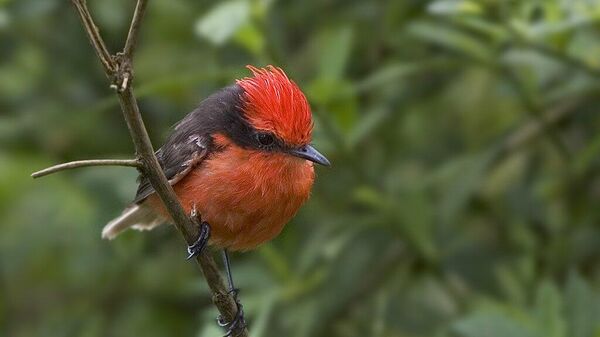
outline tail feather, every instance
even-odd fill
[[[132,228],[138,230],[150,230],[159,225],[165,222],[164,218],[155,212],[149,207],[142,204],[136,204],[125,209],[121,215],[108,223],[102,230],[102,238],[112,240],[120,233],[128,228]]]

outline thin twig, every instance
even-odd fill
[[[83,24],[88,37],[94,48],[107,74],[112,73],[114,69],[112,58],[106,47],[104,42],[100,35],[98,27],[94,23],[87,7],[86,0],[74,0],[72,1],[78,12]]]
[[[133,16],[123,52],[124,57],[131,60],[133,59],[133,54],[135,50],[135,47],[137,44],[140,28],[142,19],[148,2],[146,1],[138,1]]]
[[[34,178],[38,178],[57,172],[81,167],[96,166],[121,166],[141,168],[141,162],[136,159],[98,159],[96,160],[82,160],[64,163],[49,167],[45,169],[33,173],[30,175]]]
[[[188,244],[192,244],[199,235],[199,227],[195,225],[182,208],[172,187],[168,182],[156,157],[146,129],[143,122],[135,96],[131,87],[132,78],[131,57],[134,53],[141,21],[147,5],[147,0],[138,0],[136,6],[124,51],[108,59],[117,63],[113,67],[105,65],[106,56],[105,45],[87,8],[85,0],[72,0],[82,20],[85,29],[104,67],[107,76],[113,80],[121,81],[116,92],[138,157],[142,164],[142,172],[149,180],[152,186],[164,204],[175,225]],[[210,254],[203,252],[196,259],[213,294],[213,301],[224,319],[230,322],[234,319],[238,309],[232,294],[229,294],[219,270],[214,260]],[[235,336],[248,337],[248,332],[245,327],[234,332]]]

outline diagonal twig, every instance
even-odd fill
[[[74,5],[79,14],[89,39],[93,46],[107,74],[113,72],[114,68],[111,55],[108,51],[104,42],[100,35],[98,27],[94,23],[87,7],[86,0],[72,0]]]
[[[123,51],[124,57],[132,60],[134,51],[137,44],[141,23],[148,1],[138,1],[136,5],[128,34]]]
[[[138,105],[131,86],[133,73],[132,68],[132,58],[138,38],[141,23],[147,4],[148,0],[138,0],[136,6],[123,52],[113,56],[109,54],[87,7],[85,0],[72,0],[80,17],[86,32],[104,68],[106,74],[113,82],[110,87],[116,87],[118,99],[141,165],[140,169],[149,180],[152,186],[164,204],[176,227],[188,244],[192,244],[198,236],[199,230],[182,208],[171,186],[168,182],[156,157],[146,129],[140,113]],[[210,254],[205,252],[195,257],[212,292],[215,305],[224,319],[232,322],[237,312],[237,305],[233,297],[229,294],[219,270],[214,260]],[[234,332],[235,336],[248,337],[248,332],[245,327]]]

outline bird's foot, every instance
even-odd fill
[[[197,212],[195,206],[191,212],[190,217],[193,222],[198,225],[200,229],[198,237],[194,243],[187,248],[188,254],[188,260],[202,253],[203,250],[206,246],[210,237],[210,233],[211,231],[210,226],[207,222],[201,221],[200,216]]]
[[[234,289],[229,292],[229,294],[232,294],[236,304],[237,310],[236,314],[232,321],[228,322],[225,319],[222,315],[219,315],[217,319],[217,324],[227,330],[224,337],[234,337],[247,326],[244,316],[243,306],[238,299],[239,289]]]

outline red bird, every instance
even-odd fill
[[[203,220],[203,233],[196,244],[190,247],[190,255],[196,255],[207,240],[210,245],[224,249],[226,266],[229,272],[227,250],[242,251],[252,249],[276,237],[308,198],[314,181],[314,163],[330,166],[328,160],[310,145],[313,126],[311,110],[305,96],[296,84],[279,68],[271,66],[261,69],[248,66],[254,76],[238,80],[236,84],[222,89],[210,96],[178,123],[164,145],[156,152],[157,158],[185,210],[190,214],[196,209]],[[111,239],[127,228],[147,230],[171,220],[147,179],[142,176],[133,204],[126,209],[123,214],[106,225],[102,232],[102,237]]]

